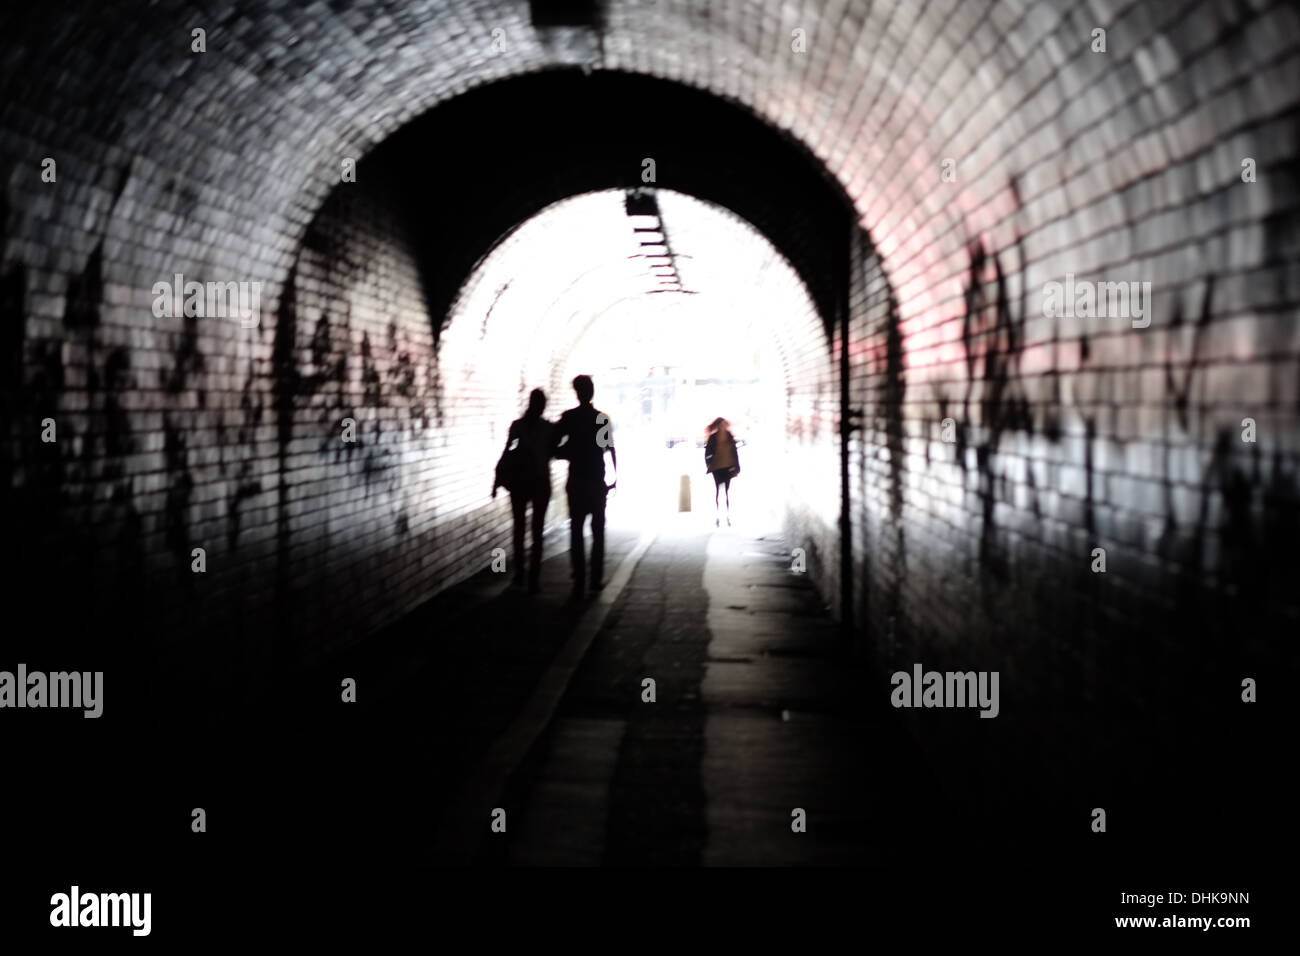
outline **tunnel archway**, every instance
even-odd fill
[[[528,5],[477,1],[264,7],[238,1],[212,17],[208,52],[191,50],[192,5],[164,2],[124,35],[122,3],[66,7],[4,12],[8,49],[2,81],[4,408],[9,427],[0,477],[13,527],[13,581],[93,667],[102,642],[138,656],[141,673],[256,674],[279,629],[349,642],[437,586],[409,539],[422,530],[408,512],[366,512],[367,500],[295,492],[306,473],[358,469],[364,490],[382,487],[402,461],[376,443],[341,450],[331,400],[357,404],[437,379],[438,302],[528,207],[585,186],[532,183],[526,153],[481,110],[457,127],[471,144],[485,126],[502,197],[476,207],[478,172],[438,143],[426,152],[445,179],[387,184],[436,191],[425,215],[367,218],[366,206],[324,209],[345,159],[363,157],[362,190],[385,140],[430,111],[492,101],[491,82],[647,85],[603,74],[624,71],[694,88],[664,100],[682,108],[709,94],[739,104],[788,141],[701,167],[804,272],[823,316],[847,315],[834,408],[862,415],[843,461],[856,506],[839,532],[865,641],[887,662],[1000,666],[1020,675],[1022,714],[1111,699],[1168,724],[1222,694],[1221,675],[1268,670],[1296,621],[1297,430],[1294,265],[1300,208],[1293,186],[1297,116],[1296,11],[1287,3],[1070,4],[812,4],[755,20],[748,5],[606,3],[604,20],[569,38],[530,22]],[[257,329],[150,314],[152,283],[176,274],[264,283],[266,319]],[[1143,328],[1108,317],[1046,315],[1038,293],[1068,275],[1152,285]],[[606,121],[636,147],[637,121],[666,128],[680,118],[653,98],[618,98],[600,115],[535,101],[528,149],[549,147],[543,115],[573,134]],[[393,536],[383,582],[358,593],[318,582],[348,582],[354,568],[323,545],[353,518]],[[1019,724],[1028,750],[1060,768],[1074,752],[1105,759],[1114,735],[1082,718],[1053,735]],[[374,303],[435,317],[421,337],[344,335],[337,316],[379,312]],[[834,179],[806,208],[764,164],[805,151]],[[1187,706],[1153,714],[1147,684],[1116,685],[1112,673],[1152,674]],[[841,192],[875,246],[834,222]],[[297,395],[317,417],[306,433],[283,427]],[[423,233],[440,250],[433,267],[401,252]],[[607,186],[640,185],[642,148],[621,171]],[[460,563],[483,542],[453,537],[446,557]],[[402,299],[376,298],[391,270],[402,276]],[[559,66],[590,70],[592,77],[533,75]],[[1109,554],[1107,577],[1089,567],[1096,548]],[[59,423],[58,444],[39,439],[46,418]],[[43,179],[44,159],[59,160],[58,182]],[[1095,30],[1109,30],[1109,49],[1093,48]],[[670,158],[656,173],[692,172]],[[434,401],[413,413],[438,421]],[[353,364],[329,360],[335,343]],[[132,622],[105,635],[103,621]]]
[[[841,471],[847,460],[838,406],[843,335],[852,278],[865,285],[868,270],[850,271],[850,256],[874,264],[867,238],[853,225],[852,206],[818,160],[796,143],[734,104],[687,86],[635,75],[554,70],[477,87],[413,120],[357,163],[357,181],[338,184],[306,231],[275,320],[276,405],[281,448],[329,425],[321,403],[348,414],[346,376],[358,377],[364,405],[384,405],[383,342],[403,377],[397,403],[418,397],[416,366],[429,366],[422,378],[437,426],[464,436],[446,412],[458,400],[494,410],[472,427],[490,443],[518,409],[494,396],[449,392],[442,363],[443,337],[467,278],[526,223],[565,197],[621,189],[629,220],[663,188],[715,203],[764,236],[776,254],[796,271],[818,319],[783,349],[799,385],[786,391],[790,431],[827,476],[792,491],[789,530],[824,583],[838,582],[845,546],[835,539],[847,505]],[[462,470],[442,471],[422,496],[453,516],[452,522],[413,519],[411,498],[396,491],[402,473],[382,443],[400,440],[382,424],[391,406],[363,428],[357,445],[328,452],[341,464],[353,453],[360,457],[363,493],[389,485],[393,525],[402,537],[414,527],[422,548],[438,550],[437,559],[422,558],[425,584],[413,587],[409,602],[476,572],[503,539],[505,511],[475,500]],[[291,514],[296,499],[328,500],[353,481],[345,475],[307,479],[316,492],[300,486],[288,462],[282,462],[278,504],[281,545],[277,557],[282,581],[292,576],[292,541],[304,522]],[[421,312],[429,328],[374,327],[358,336],[348,328],[359,282],[363,300]],[[287,617],[281,642],[286,660],[302,657],[322,620],[313,614]],[[396,252],[404,264],[395,290],[385,289],[393,274],[371,274],[364,260]],[[680,120],[648,129],[627,104],[650,103]],[[304,585],[325,606],[339,590],[325,579]],[[374,607],[357,614],[359,637],[378,623]],[[432,419],[412,407],[401,414],[426,426]],[[552,394],[567,397],[567,387],[551,380]],[[348,534],[345,547],[355,553],[361,541]],[[329,616],[335,629],[351,614]]]
[[[355,454],[361,468],[291,474],[279,495],[285,537],[291,540],[314,523],[293,513],[292,501],[364,497],[376,523],[384,508],[405,537],[395,545],[419,553],[428,586],[414,588],[410,600],[479,572],[508,537],[508,509],[480,493],[507,423],[518,415],[530,387],[545,384],[559,410],[569,398],[567,356],[602,313],[675,296],[732,317],[739,310],[755,313],[735,329],[740,342],[754,329],[777,345],[773,367],[780,377],[778,411],[763,420],[780,425],[780,441],[756,446],[783,468],[787,433],[803,459],[800,482],[779,489],[789,520],[815,567],[836,555],[834,520],[839,509],[831,339],[805,280],[777,247],[740,216],[674,191],[644,188],[597,192],[559,201],[495,237],[493,228],[479,233],[487,252],[457,259],[454,303],[441,315],[429,307],[446,295],[431,292],[430,272],[447,268],[417,225],[428,219],[418,197],[384,188],[396,175],[371,158],[359,183],[341,185],[308,230],[277,323],[277,413],[282,448],[346,415],[358,422],[359,441],[344,450],[322,441],[319,448],[341,464]],[[320,542],[325,551],[392,548],[381,529]],[[300,657],[318,626],[309,618],[287,625],[285,658]],[[567,211],[572,224],[542,245],[545,267],[508,252],[537,243]],[[687,275],[666,288],[642,255],[661,251]],[[307,604],[329,604],[339,586],[319,579]],[[389,565],[382,556],[349,585],[359,588]],[[749,273],[725,268],[731,259],[743,262]],[[596,302],[598,311],[573,312],[575,299],[579,308]],[[564,507],[552,508],[552,522],[564,520]],[[527,340],[541,356],[520,351]],[[483,287],[495,275],[499,288]],[[342,526],[356,525],[344,512]]]
[[[393,134],[359,162],[357,174],[404,182],[413,235],[429,261],[425,281],[431,315],[444,314],[469,269],[510,231],[553,202],[581,193],[605,189],[667,188],[726,207],[761,231],[801,274],[830,332],[836,312],[837,284],[845,281],[853,214],[851,200],[814,154],[746,109],[715,94],[680,83],[629,73],[555,69],[479,86],[428,111]]]
[[[467,456],[471,439],[483,443],[474,461],[496,454],[505,424],[523,408],[532,387],[543,386],[552,399],[552,416],[572,401],[568,382],[578,372],[596,375],[600,406],[617,423],[624,490],[645,486],[652,472],[660,486],[641,511],[644,521],[670,501],[683,509],[707,496],[708,488],[689,488],[680,503],[678,481],[693,477],[706,422],[723,413],[746,433],[749,501],[762,510],[779,502],[799,522],[817,516],[828,534],[836,521],[838,460],[833,446],[809,433],[812,413],[834,375],[823,325],[805,285],[776,248],[735,214],[667,189],[639,196],[617,191],[590,193],[554,204],[514,231],[474,269],[450,314],[439,345],[440,367],[466,385],[448,385],[448,392],[474,401],[458,413],[482,416],[480,425],[463,432]],[[680,444],[671,476],[664,454]],[[644,249],[666,249],[660,265]],[[552,521],[563,521],[564,509],[552,509]],[[627,212],[634,208],[654,209],[654,215]]]

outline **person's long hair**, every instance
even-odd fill
[[[710,437],[721,432],[729,432],[730,423],[724,418],[718,417],[706,427],[706,435]]]

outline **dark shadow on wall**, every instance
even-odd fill
[[[1141,498],[1126,499],[1129,478],[1111,453],[1105,473],[1098,470],[1100,442],[1126,447],[1118,425],[1121,403],[1140,401],[1121,366],[1096,367],[1086,337],[1076,338],[1081,367],[1067,408],[1057,365],[1036,381],[1020,369],[1028,294],[1014,305],[1001,258],[978,241],[971,243],[962,333],[968,375],[953,463],[964,472],[969,448],[974,450],[973,518],[979,533],[970,587],[960,583],[967,572],[948,556],[925,555],[924,577],[901,596],[893,567],[903,556],[902,527],[913,528],[908,508],[896,544],[871,563],[886,590],[885,627],[904,636],[894,665],[965,669],[977,658],[1004,668],[1004,712],[992,732],[917,720],[919,741],[969,780],[991,823],[1009,816],[1007,828],[1038,821],[1049,835],[1062,825],[1045,817],[1042,807],[1069,794],[1093,793],[1095,803],[1141,796],[1140,820],[1151,829],[1151,846],[1178,846],[1177,827],[1194,825],[1195,810],[1178,796],[1196,789],[1228,808],[1241,802],[1221,785],[1195,780],[1198,750],[1260,754],[1269,747],[1250,708],[1240,704],[1240,681],[1292,661],[1297,613],[1294,585],[1300,567],[1297,465],[1275,432],[1246,443],[1230,384],[1233,367],[1210,362],[1206,351],[1214,321],[1215,274],[1205,275],[1200,315],[1192,329],[1178,307],[1153,343],[1163,350],[1145,362],[1164,374],[1162,395],[1140,394],[1142,406],[1160,412],[1161,425],[1135,440],[1157,446],[1163,460],[1161,536],[1149,545],[1143,525],[1124,526],[1147,507]],[[1002,459],[1024,452],[1007,441],[1015,434],[1043,438],[1057,449],[1046,469],[1077,468],[1083,477],[1078,495],[1037,487],[1029,464],[1026,501],[1018,505]],[[915,603],[937,573],[947,579],[934,592],[962,603],[944,616]],[[1004,510],[1066,528],[1057,538],[1034,527],[1002,527],[998,515]],[[1107,549],[1107,574],[1093,573],[1087,551],[1097,545]],[[896,515],[896,476],[891,467],[888,513]],[[933,389],[941,418],[951,406],[941,387]],[[887,357],[882,395],[906,389],[891,382]],[[1273,428],[1291,427],[1289,413],[1267,417]],[[888,445],[892,426],[886,406],[879,425]],[[896,324],[893,320],[881,332],[886,357]],[[1059,321],[1050,334],[1054,354],[1063,348]]]
[[[882,435],[889,460],[888,521],[880,530],[885,550],[876,566],[886,566],[887,581],[884,608],[886,626],[882,637],[885,647],[882,655],[887,657],[907,638],[908,628],[904,592],[908,571],[906,528],[904,518],[906,477],[905,454],[905,404],[907,388],[901,318],[892,290],[888,294],[885,318],[883,379],[877,411],[876,433]],[[864,581],[864,593],[871,594],[872,581]],[[863,551],[870,552],[870,544]],[[870,474],[864,470],[864,478]]]
[[[297,670],[323,651],[322,640],[348,642],[374,624],[362,607],[369,584],[354,575],[337,578],[338,561],[356,561],[373,571],[374,556],[365,550],[380,545],[355,538],[332,517],[336,503],[373,510],[376,498],[387,501],[393,536],[404,540],[412,534],[412,503],[404,493],[400,443],[444,424],[442,388],[436,345],[422,371],[410,330],[400,327],[395,304],[381,327],[356,328],[349,288],[372,281],[371,250],[352,245],[367,242],[375,229],[413,253],[402,197],[374,182],[343,185],[332,193],[308,227],[280,297],[273,336],[271,397],[277,441],[274,668],[279,674]],[[425,530],[418,547],[436,549],[439,531]],[[303,613],[316,605],[343,609],[332,615]],[[254,402],[246,410],[248,421],[260,421],[262,409]],[[414,594],[394,594],[393,601],[412,601]]]
[[[238,546],[241,526],[241,510],[245,503],[260,496],[264,490],[261,479],[254,477],[254,464],[251,456],[242,455],[232,477],[231,490],[227,497],[227,550],[233,553]],[[243,420],[236,433],[235,442],[239,448],[251,448],[257,440],[257,431],[263,420],[265,411],[261,390],[257,388],[258,378],[255,363],[250,359],[240,399],[240,412]],[[227,446],[225,425],[222,421],[218,426],[218,441],[223,447]],[[227,475],[227,463],[224,456],[219,470],[223,477]]]
[[[965,307],[962,331],[968,374],[967,390],[962,402],[962,419],[957,428],[956,458],[964,468],[967,448],[974,446],[981,520],[978,556],[984,582],[1005,584],[1009,576],[1008,559],[998,535],[994,512],[999,499],[1007,499],[1006,489],[994,466],[1006,433],[1020,431],[1032,436],[1035,428],[1020,378],[1019,362],[1023,341],[1024,315],[1011,308],[1005,273],[998,255],[988,255],[981,241],[977,239],[969,246],[970,266],[964,295]],[[977,379],[982,381],[978,431],[972,425],[971,400]],[[993,273],[991,281],[984,277],[990,265]]]
[[[275,416],[277,441],[276,566],[275,577],[275,638],[271,658],[273,671],[278,679],[285,675],[298,654],[290,597],[291,571],[291,533],[288,470],[288,456],[294,428],[295,399],[299,388],[299,374],[295,358],[297,269],[297,261],[290,269],[283,286],[276,315],[272,349],[272,398]]]
[[[33,569],[36,564],[57,573],[57,528],[50,528],[47,516],[59,514],[64,484],[64,467],[58,446],[41,442],[44,420],[57,417],[57,397],[64,387],[60,343],[29,343],[26,336],[28,272],[21,263],[13,263],[0,276],[0,340],[3,350],[0,368],[0,424],[7,432],[0,453],[0,487],[8,529],[4,537],[6,579],[21,593],[57,611],[63,603],[55,603]],[[7,247],[9,208],[4,191],[0,189],[0,251]]]
[[[1200,313],[1186,362],[1176,369],[1171,352],[1166,357],[1165,380],[1174,415],[1164,418],[1164,488],[1165,525],[1156,550],[1174,571],[1175,599],[1173,603],[1175,626],[1196,639],[1185,645],[1186,652],[1210,668],[1223,659],[1221,635],[1235,632],[1237,642],[1262,657],[1268,654],[1269,644],[1295,625],[1293,588],[1300,562],[1295,542],[1300,539],[1300,469],[1284,455],[1277,436],[1257,427],[1254,441],[1245,441],[1249,408],[1241,406],[1241,422],[1213,425],[1215,396],[1207,394],[1209,365],[1204,352],[1212,323],[1215,275],[1206,278]],[[1188,440],[1210,450],[1196,493],[1195,516],[1180,523],[1178,503],[1191,488],[1177,473],[1172,452]],[[1185,326],[1181,306],[1177,306],[1169,327],[1176,332]],[[1201,405],[1194,404],[1194,390],[1200,384]],[[1213,582],[1213,600],[1207,599],[1207,582]],[[1280,417],[1265,419],[1276,428]]]
[[[889,295],[885,339],[885,377],[880,408],[883,419],[883,430],[890,459],[890,515],[896,521],[901,520],[904,501],[905,473],[904,462],[904,406],[907,386],[904,366],[903,345],[898,308],[892,292]]]
[[[0,275],[0,410],[6,437],[0,452],[0,497],[6,521],[3,562],[6,582],[35,615],[36,627],[23,633],[39,639],[38,656],[53,667],[113,668],[122,712],[144,695],[146,661],[159,644],[164,616],[155,607],[146,568],[146,526],[139,509],[138,456],[143,450],[133,425],[131,393],[148,386],[132,368],[131,353],[124,345],[104,345],[101,325],[105,283],[104,236],[100,235],[65,289],[61,334],[29,339],[29,269],[15,260]],[[7,197],[0,195],[0,249],[8,249],[11,212]],[[112,205],[122,196],[126,179],[124,171],[113,186]],[[112,221],[112,206],[102,222]]]

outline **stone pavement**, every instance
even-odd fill
[[[883,694],[867,691],[871,676],[845,652],[837,629],[807,578],[790,570],[789,547],[764,524],[716,529],[694,514],[670,517],[650,531],[611,529],[607,589],[576,607],[565,603],[569,582],[564,533],[550,536],[540,596],[506,587],[506,575],[485,574],[440,596],[347,655],[291,682],[303,690],[232,746],[230,779],[260,780],[256,794],[232,793],[221,815],[238,819],[237,833],[253,833],[308,855],[339,845],[362,858],[392,856],[412,865],[741,865],[885,863],[902,815],[921,813],[914,795],[930,792]],[[357,679],[357,704],[339,704],[340,679]],[[506,832],[490,829],[495,808],[506,810]],[[654,680],[655,701],[643,701],[645,679]],[[791,829],[797,809],[806,820],[806,832]],[[291,830],[272,825],[280,818],[295,821]]]
[[[886,856],[879,821],[899,799],[898,772],[913,763],[898,744],[902,737],[887,707],[866,708],[868,673],[845,656],[837,628],[806,579],[790,571],[789,551],[777,533],[702,526],[698,516],[681,515],[659,531],[606,617],[539,742],[513,777],[504,804],[518,825],[480,844],[481,858],[526,865],[744,865],[882,863]],[[792,831],[795,810],[803,810],[806,831]],[[644,701],[646,679],[654,680],[655,701]]]
[[[523,795],[525,813],[520,835],[511,838],[510,860],[529,864],[765,864],[863,861],[869,855],[868,723],[851,704],[855,672],[838,664],[838,633],[810,587],[789,569],[789,551],[774,537],[755,538],[726,529],[701,531],[686,522],[661,532],[604,625],[562,703],[530,792]],[[807,816],[807,832],[792,832],[792,814],[799,807]],[[655,679],[656,702],[642,700],[642,681]]]

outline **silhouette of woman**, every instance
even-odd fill
[[[492,493],[494,499],[500,486],[510,491],[513,518],[514,586],[522,586],[524,582],[524,555],[525,515],[528,504],[532,505],[532,543],[528,566],[528,591],[533,594],[539,590],[540,572],[545,515],[551,495],[551,487],[549,461],[554,425],[542,416],[547,400],[542,389],[534,389],[530,394],[528,407],[523,416],[510,424],[505,448],[497,466]]]
[[[725,490],[728,526],[731,526],[729,490],[731,480],[740,473],[736,440],[730,429],[730,422],[719,416],[707,428],[708,438],[705,450],[706,471],[713,475],[715,482],[715,527],[720,526],[719,507],[719,492]]]

